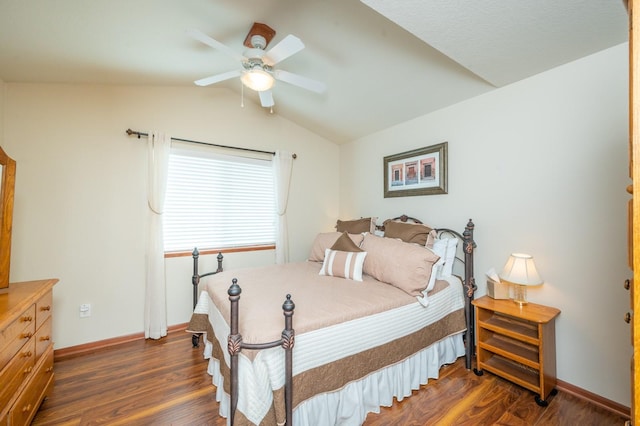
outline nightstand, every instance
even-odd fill
[[[555,318],[561,313],[559,309],[532,303],[520,306],[511,300],[499,300],[484,296],[472,302],[475,307],[477,346],[477,366],[474,372],[480,376],[486,370],[536,393],[535,400],[540,406],[548,406],[547,396],[556,394]]]

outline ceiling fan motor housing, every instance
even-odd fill
[[[251,38],[251,44],[252,48],[264,50],[266,47],[267,43],[265,38],[261,35],[253,35]]]

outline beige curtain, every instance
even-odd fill
[[[276,251],[275,249],[276,264],[288,263],[289,259],[289,248],[286,211],[287,209],[290,183],[292,172],[293,158],[291,152],[281,151],[276,151],[273,162],[276,191],[276,210],[277,216]]]
[[[147,236],[145,306],[144,321],[145,338],[158,339],[167,335],[167,318],[165,272],[162,215],[164,206],[171,142],[171,137],[159,132],[148,132],[148,204],[149,226]]]

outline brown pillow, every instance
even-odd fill
[[[347,221],[337,220],[336,228],[338,232],[347,232],[350,234],[357,234],[365,232],[374,232],[375,226],[371,217]]]
[[[361,246],[367,255],[364,261],[363,272],[378,280],[392,285],[413,296],[422,296],[422,292],[429,283],[434,264],[439,260],[439,256],[428,249],[414,244],[409,244],[396,239],[385,238],[370,234],[366,234]]]
[[[390,238],[398,238],[405,242],[414,243],[424,246],[426,245],[429,234],[433,229],[423,224],[406,223],[390,220],[388,220],[383,223],[385,229],[384,236]]]
[[[358,247],[355,243],[350,237],[346,231],[342,233],[342,234],[330,248],[330,249],[335,251],[350,252],[363,252],[363,250]]]
[[[323,262],[325,257],[325,250],[332,247],[332,245],[336,243],[337,239],[342,235],[338,232],[328,232],[326,233],[319,233],[316,237],[312,245],[310,255],[308,261]],[[355,245],[359,246],[363,239],[363,235],[359,234],[349,234],[349,238],[352,239]]]

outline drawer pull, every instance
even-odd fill
[[[40,307],[40,310],[43,311],[49,311],[51,310],[51,306],[49,305],[45,306]]]
[[[624,288],[627,290],[631,289],[630,288],[630,279],[626,279],[624,282]]]
[[[50,336],[42,336],[41,338],[40,336],[40,341],[47,341],[51,340]]]
[[[33,368],[34,367],[29,366],[31,367],[29,367],[24,370],[24,374],[26,375],[32,372]]]
[[[48,373],[54,372],[53,371],[53,366],[49,366],[51,367],[46,368],[45,372]]]
[[[20,338],[23,339],[27,339],[32,337],[33,335],[33,333],[32,332],[28,332],[26,333],[22,333]]]
[[[33,405],[29,404],[25,406],[23,406],[22,411],[23,413],[27,413],[27,412],[31,411],[32,406]]]
[[[629,312],[627,312],[624,317],[624,321],[627,323],[630,323],[631,321],[631,313]]]
[[[32,352],[30,351],[26,351],[28,352],[23,352],[22,355],[22,357],[27,357],[27,358],[32,356]]]
[[[31,316],[25,316],[20,318],[21,322],[31,322],[33,319],[33,317]]]

